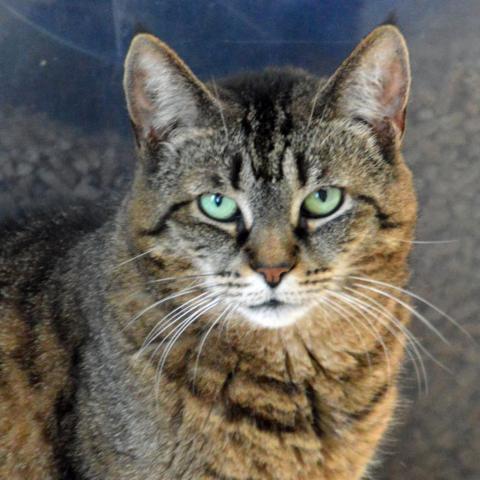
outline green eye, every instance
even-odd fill
[[[336,187],[326,187],[308,195],[304,201],[302,207],[302,213],[306,216],[312,218],[319,218],[328,216],[334,213],[343,203],[343,193],[341,189]]]
[[[230,198],[217,193],[218,194],[205,194],[200,196],[199,203],[200,208],[205,215],[216,220],[226,222],[231,221],[235,218],[238,211],[238,205],[234,200]]]

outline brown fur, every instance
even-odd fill
[[[94,479],[347,480],[363,478],[391,420],[397,400],[397,381],[406,341],[403,331],[344,303],[311,306],[307,314],[289,326],[276,329],[256,327],[236,311],[225,325],[209,328],[223,309],[216,304],[183,332],[159,369],[168,329],[146,350],[141,345],[162,317],[198,294],[198,290],[151,308],[154,303],[189,284],[179,276],[200,274],[195,261],[215,261],[227,244],[249,258],[215,275],[233,299],[251,273],[251,261],[273,266],[294,258],[295,266],[288,275],[296,279],[306,304],[325,286],[362,293],[350,275],[359,274],[400,287],[408,281],[407,261],[416,218],[416,203],[410,173],[401,156],[400,147],[408,82],[400,84],[399,75],[408,76],[408,64],[391,63],[386,74],[394,79],[382,102],[392,102],[392,90],[402,97],[391,117],[348,119],[352,106],[345,102],[355,85],[355,77],[378,44],[393,42],[399,51],[405,48],[401,35],[391,27],[382,27],[365,40],[334,77],[313,95],[317,80],[301,75],[292,88],[291,106],[282,107],[283,97],[272,102],[286,132],[288,114],[294,126],[312,124],[324,137],[318,151],[309,152],[305,161],[328,157],[328,168],[313,166],[306,180],[300,164],[294,169],[287,154],[276,168],[257,152],[263,146],[234,133],[242,123],[242,109],[231,86],[225,85],[217,97],[201,84],[171,50],[149,36],[137,39],[127,60],[126,90],[141,160],[130,194],[107,219],[77,220],[79,212],[51,219],[28,220],[16,228],[5,227],[5,250],[0,259],[0,479]],[[279,189],[273,202],[265,192],[260,204],[270,206],[244,238],[234,225],[217,226],[213,235],[211,221],[198,222],[199,214],[186,192],[212,172],[220,176],[207,181],[228,184],[218,162],[218,139],[224,133],[232,135],[222,154],[228,159],[230,145],[253,157],[247,179]],[[281,209],[281,191],[293,197],[321,170],[323,177],[344,180],[356,206],[348,225],[317,238],[318,225],[306,220],[294,230]],[[145,76],[136,71],[142,41],[152,56],[161,55],[174,78],[179,71],[183,118],[176,118],[166,105],[163,117],[153,118],[156,111],[149,103],[163,94],[141,96]],[[369,289],[365,295],[404,325],[409,321],[408,311],[397,302]],[[304,133],[279,133],[278,128],[270,136],[289,136],[285,150],[305,149]],[[171,171],[159,159],[168,150],[182,150],[182,164]],[[330,238],[336,247],[318,261],[307,249],[322,249],[322,238]],[[192,253],[192,244],[202,254],[204,236],[211,249],[205,260]],[[262,129],[262,122],[250,114],[252,130]],[[272,156],[282,150],[283,140],[277,140]],[[408,299],[396,291],[395,296],[407,304]],[[218,163],[202,165],[211,157]],[[160,283],[171,276],[177,281]]]

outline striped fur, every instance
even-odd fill
[[[408,311],[379,291],[362,289],[354,278],[364,277],[401,286],[408,280],[407,257],[417,215],[411,176],[399,152],[408,84],[408,61],[401,36],[393,27],[382,27],[371,34],[328,82],[298,70],[270,70],[203,86],[167,46],[148,36],[137,37],[127,59],[125,89],[139,151],[139,166],[130,190],[121,204],[112,208],[72,206],[61,211],[34,213],[1,226],[0,268],[0,479],[97,479],[346,480],[363,478],[393,414],[397,395],[396,379],[402,362]],[[278,298],[290,306],[277,314],[279,324],[287,317],[293,319],[280,328],[262,328],[255,324],[253,311],[269,289],[249,265],[253,262],[269,265],[290,262],[294,267],[276,289]],[[326,185],[341,185],[348,193],[349,207],[330,221],[311,221],[298,214],[304,196]],[[237,199],[243,214],[234,224],[220,224],[201,215],[196,198],[204,192],[221,192]],[[182,317],[167,327],[175,312],[189,314],[198,318],[187,324],[175,342],[169,343]],[[373,57],[389,66],[375,65],[375,89],[389,81],[387,92],[368,91],[368,73]],[[349,292],[358,300],[369,298],[370,313],[338,297]],[[363,103],[358,118],[354,112],[363,92],[375,108]],[[401,327],[385,320],[396,317]]]

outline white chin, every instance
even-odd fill
[[[307,312],[308,307],[297,305],[282,305],[275,307],[263,307],[257,308],[241,307],[239,311],[247,320],[256,326],[259,326],[264,328],[275,329],[288,326],[293,324]]]

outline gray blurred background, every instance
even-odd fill
[[[417,240],[449,243],[417,243],[412,259],[413,274],[410,288],[453,316],[480,343],[480,323],[476,317],[480,291],[480,186],[480,0],[432,0],[310,1],[306,0],[230,1],[84,0],[0,0],[0,217],[57,195],[101,200],[120,193],[130,178],[134,159],[131,137],[121,91],[122,60],[130,39],[135,31],[151,31],[169,42],[202,78],[275,64],[292,64],[328,75],[364,34],[386,19],[395,20],[405,34],[410,48],[413,71],[413,83],[404,153],[414,173],[421,207]],[[450,371],[443,369],[425,355],[429,392],[418,389],[412,365],[407,364],[402,381],[405,399],[396,423],[382,449],[382,461],[373,477],[384,480],[480,480],[480,347],[434,310],[417,301],[416,306],[450,340],[447,346],[416,321],[411,328],[429,352]]]

